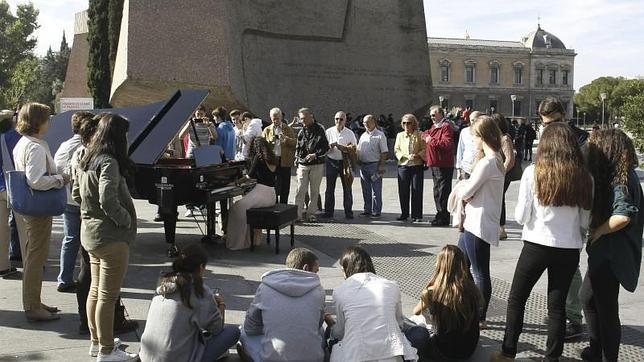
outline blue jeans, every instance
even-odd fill
[[[20,242],[18,234],[18,231],[13,211],[10,211],[9,216],[9,220],[11,235],[9,246],[9,254],[10,258],[21,259],[22,255],[20,246]]]
[[[222,331],[217,335],[211,337],[206,343],[206,347],[201,361],[207,361],[209,362],[214,361],[229,349],[236,344],[240,336],[240,331],[237,326],[225,325]]]
[[[458,247],[465,253],[475,283],[483,295],[484,299],[479,316],[479,321],[485,321],[488,307],[491,297],[491,293],[492,289],[491,284],[490,269],[489,265],[490,261],[490,244],[489,244],[473,234],[465,230],[461,235],[458,242]]]
[[[68,204],[65,209],[63,216],[64,224],[64,237],[62,241],[60,257],[60,272],[57,279],[59,285],[69,285],[73,284],[73,278],[75,265],[80,246],[80,207]]]
[[[381,214],[382,204],[382,178],[379,174],[377,180],[373,181],[372,176],[378,174],[378,162],[371,163],[363,163],[360,168],[361,184],[364,203],[364,212],[376,215]]]
[[[335,206],[335,190],[337,178],[340,177],[343,190],[343,204],[345,212],[345,215],[352,215],[353,200],[351,186],[347,184],[341,176],[343,164],[343,160],[335,160],[328,158],[326,160],[326,189],[324,207],[325,215],[333,215]]]

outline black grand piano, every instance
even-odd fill
[[[130,108],[94,110],[95,113],[106,112],[118,113],[131,121],[128,136],[130,157],[135,163],[135,174],[130,186],[131,195],[137,199],[144,199],[159,206],[159,212],[164,222],[165,239],[168,244],[167,255],[173,257],[177,255],[178,249],[175,243],[175,234],[177,218],[177,206],[187,204],[206,204],[207,212],[205,241],[214,236],[215,226],[215,201],[222,200],[244,193],[249,185],[243,187],[230,185],[242,176],[247,163],[240,161],[230,161],[215,165],[202,167],[196,167],[193,159],[179,158],[164,158],[164,152],[179,133],[184,131],[194,112],[207,96],[209,92],[205,90],[189,90],[181,89],[166,101]],[[70,121],[73,111],[57,114],[51,121],[49,131],[45,136],[53,155],[62,142],[72,137]]]

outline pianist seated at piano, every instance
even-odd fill
[[[277,159],[264,138],[258,137],[253,140],[250,149],[250,155],[251,165],[246,176],[242,177],[237,183],[243,183],[256,180],[256,186],[248,193],[235,203],[230,210],[226,238],[226,247],[232,250],[238,250],[245,249],[250,247],[250,229],[247,223],[246,215],[246,211],[251,208],[274,206],[276,202],[275,197],[275,173],[277,166]],[[254,238],[256,245],[260,244],[262,239],[259,237]]]

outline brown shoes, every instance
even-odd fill
[[[43,308],[38,309],[25,311],[25,316],[29,322],[38,322],[51,321],[60,319],[60,316],[56,313],[52,313],[47,310]]]

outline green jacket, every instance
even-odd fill
[[[135,208],[125,179],[120,173],[117,160],[111,156],[103,154],[96,157],[91,163],[87,171],[76,169],[72,192],[73,199],[80,204],[81,218],[81,243],[86,250],[93,250],[107,243],[119,241],[129,243],[135,240],[137,229],[137,221]]]

